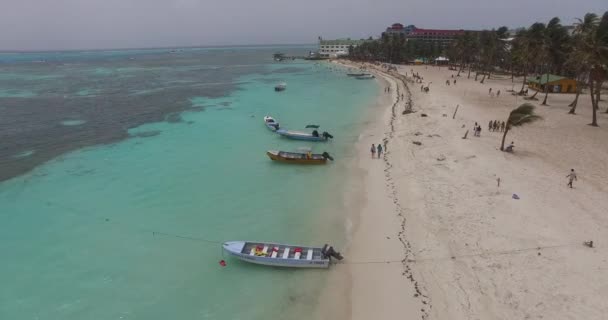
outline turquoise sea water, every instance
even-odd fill
[[[322,244],[328,241],[344,246],[346,213],[340,211],[341,191],[349,173],[345,163],[351,158],[364,112],[378,92],[376,82],[352,80],[335,67],[302,61],[279,64],[264,61],[255,72],[243,74],[234,79],[236,90],[225,96],[215,97],[191,95],[188,99],[203,110],[182,112],[181,120],[149,123],[128,130],[133,137],[116,143],[88,147],[64,154],[28,173],[0,183],[0,319],[303,319],[311,316],[327,272],[320,270],[289,270],[257,266],[226,258],[228,265],[223,268],[217,263],[222,257],[220,245],[203,241],[264,240],[291,243]],[[337,160],[332,165],[314,167],[282,165],[270,161],[264,153],[269,149],[291,150],[310,145],[314,151],[329,151]],[[308,124],[318,124],[336,137],[331,143],[316,144],[286,140],[271,132],[262,124],[264,115],[272,115],[286,128],[301,129]],[[85,120],[71,119],[61,125],[78,128],[91,125]],[[273,92],[274,83],[286,81],[289,89],[280,93]],[[101,90],[90,88],[77,91],[75,95],[103,94]],[[31,150],[18,155],[25,158],[36,152]],[[183,85],[173,80],[171,86]]]

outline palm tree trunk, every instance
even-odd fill
[[[468,68],[468,72],[467,79],[470,79],[471,69],[471,65],[469,64]]]
[[[482,85],[484,83],[486,76],[486,74],[484,73],[482,78],[480,82]]]
[[[520,95],[523,95],[527,76],[527,65],[525,65],[524,68],[524,75],[522,85],[520,92]]]
[[[577,90],[576,95],[574,101],[568,106],[572,107],[569,112],[569,114],[575,114],[576,109],[578,101],[581,91],[581,87],[577,80]]]
[[[533,94],[534,95],[530,97],[530,99],[534,99],[536,95],[537,95],[539,91],[538,90]]]
[[[507,123],[507,125],[504,132],[502,139],[500,150],[503,151],[504,151],[504,146],[507,134],[509,130],[509,126]]]
[[[545,97],[542,103],[542,105],[547,105],[547,101],[549,90],[548,88],[549,73],[547,73],[547,81],[545,85]]]
[[[589,125],[597,127],[597,101],[595,101],[595,94],[593,85],[594,85],[593,81],[594,80],[590,79],[590,91],[592,106],[592,123]]]

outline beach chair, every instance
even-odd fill
[[[287,259],[289,255],[290,249],[291,248],[285,248],[282,256],[283,259]]]

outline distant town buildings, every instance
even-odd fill
[[[352,45],[353,48],[358,46],[368,40],[357,40],[345,39],[329,40],[325,40],[319,37],[319,48],[318,53],[322,56],[326,56],[335,57],[349,54],[349,49]]]

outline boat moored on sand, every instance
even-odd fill
[[[340,260],[344,258],[330,246],[326,244],[322,247],[314,247],[262,242],[240,241],[230,241],[223,243],[223,250],[232,256],[244,261],[256,264],[280,267],[307,268],[328,268],[333,259]]]
[[[267,155],[271,160],[285,163],[298,164],[309,164],[313,165],[320,164],[326,164],[328,159],[333,161],[333,157],[326,152],[324,152],[321,154],[314,154],[310,151],[304,152],[290,152],[270,150],[271,151],[267,151]]]
[[[265,116],[264,118],[264,122],[267,127],[272,131],[276,131],[279,130],[280,126],[278,122],[272,117],[270,116]]]

